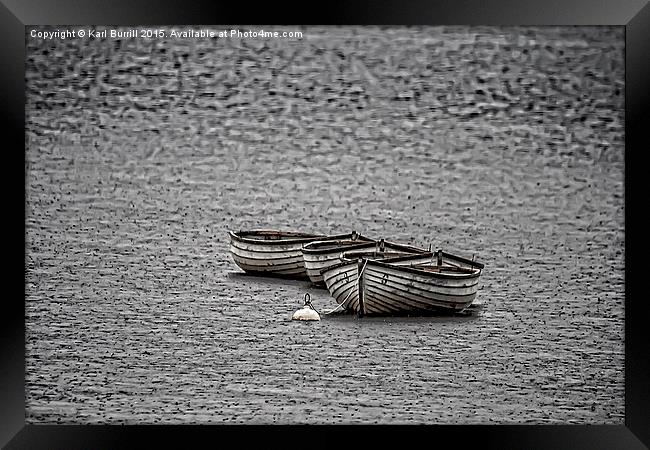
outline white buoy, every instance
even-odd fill
[[[295,312],[292,317],[292,320],[319,321],[321,321],[320,316],[318,312],[314,309],[311,303],[310,296],[307,292],[305,295],[305,303],[303,307]]]

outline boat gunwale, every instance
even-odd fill
[[[484,269],[485,265],[476,261],[473,261],[463,257],[442,251],[441,252],[442,257],[450,260],[455,261],[469,265],[479,269]],[[385,260],[385,262],[397,262],[406,261],[410,259],[429,257],[434,258],[437,254],[437,252],[427,251],[425,253],[419,254],[409,255],[401,257],[391,258]]]
[[[482,270],[478,268],[474,269],[467,269],[470,270],[474,270],[470,273],[452,274],[448,273],[428,271],[421,269],[416,266],[409,266],[395,265],[388,262],[373,260],[367,260],[367,264],[376,265],[382,268],[386,268],[401,271],[407,271],[407,272],[419,275],[424,275],[433,278],[461,279],[478,278],[482,274]]]
[[[322,245],[329,243],[333,246],[332,240],[319,240],[311,242],[305,244],[302,249],[304,253],[311,255],[317,255],[330,253],[334,253],[337,251],[336,247],[322,248],[313,248],[314,244]],[[361,242],[351,242],[349,244],[340,244],[340,246],[344,246],[346,250],[355,250],[375,246],[378,241],[360,235],[357,239]],[[345,239],[341,239],[342,242]]]
[[[229,232],[231,239],[240,242],[259,245],[264,245],[268,246],[307,243],[315,241],[323,241],[341,239],[351,236],[352,233],[336,235],[328,235],[286,231],[258,229],[253,230],[243,231],[242,230],[235,232],[231,230]],[[242,234],[249,235],[262,234],[273,234],[281,236],[287,236],[287,239],[280,238],[278,239],[257,239],[253,237],[243,237]]]
[[[478,268],[466,270],[472,270],[472,272],[468,273],[453,274],[441,272],[435,272],[417,268],[417,265],[413,266],[398,265],[392,264],[392,262],[403,261],[415,258],[413,257],[421,257],[422,255],[409,256],[394,258],[387,258],[384,260],[376,260],[365,258],[349,258],[335,265],[329,267],[321,271],[321,275],[325,278],[325,273],[331,270],[337,269],[346,265],[354,265],[359,259],[363,259],[369,263],[377,263],[380,267],[401,270],[406,270],[411,273],[426,276],[432,278],[465,279],[468,278],[480,277],[483,270]]]

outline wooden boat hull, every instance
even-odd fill
[[[428,273],[412,267],[402,267],[369,260],[362,276],[364,314],[399,314],[430,313],[446,311],[451,312],[459,312],[468,307],[476,297],[479,284],[480,270],[469,276],[442,276],[436,273]],[[351,305],[354,312],[359,312],[359,303],[358,298],[356,303]]]
[[[324,283],[330,293],[335,299],[339,305],[358,302],[357,282],[358,268],[358,264],[356,260],[343,262],[339,259],[337,263],[326,268],[321,271],[321,275]],[[418,254],[412,253],[409,257],[397,258],[391,258],[388,260],[395,260],[394,264],[407,266],[429,260],[430,256],[416,256]],[[397,245],[401,251],[405,246]],[[423,255],[428,254],[424,250]]]
[[[343,264],[338,264],[328,268],[322,272],[323,280],[328,290],[337,303],[348,309],[348,305],[358,301],[358,290],[356,289],[357,281],[357,274],[358,270],[356,261]]]
[[[305,267],[302,252],[303,245],[310,242],[334,239],[342,239],[350,235],[323,235],[273,231],[275,230],[255,230],[244,232],[229,232],[230,238],[230,252],[235,263],[244,271],[251,274],[271,276],[277,276],[296,279],[307,279],[308,277]]]
[[[362,294],[364,315],[417,315],[447,312],[459,312],[470,306],[477,294],[480,275],[483,265],[447,254],[446,262],[455,261],[456,266],[444,266],[451,271],[458,267],[462,270],[457,273],[443,271],[436,273],[436,257],[431,264],[431,254],[404,258],[380,260],[365,260],[361,278],[358,278],[359,266],[358,261],[349,261],[333,267],[323,273],[324,279],[330,293],[349,313],[360,313],[360,294]]]

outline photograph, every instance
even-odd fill
[[[413,2],[333,3],[312,16],[297,6],[130,0],[116,3],[27,0],[0,0],[1,106],[8,130],[2,136],[8,157],[7,202],[9,249],[22,262],[7,265],[10,294],[0,330],[0,448],[95,449],[190,446],[208,442],[304,444],[315,437],[374,443],[429,441],[461,448],[538,449],[647,449],[650,444],[646,309],[642,285],[644,232],[641,228],[643,152],[647,148],[650,8],[647,0],[598,3],[522,1]]]
[[[492,424],[623,424],[624,415],[624,29],[614,26],[501,27],[485,26],[356,26],[54,27],[26,27],[26,422],[62,424]]]

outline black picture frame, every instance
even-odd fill
[[[392,427],[343,427],[346,435],[361,436],[365,439],[409,435],[414,432],[429,442],[451,442],[455,446],[478,445],[482,448],[570,449],[641,449],[650,446],[650,389],[648,348],[647,304],[641,283],[644,231],[634,217],[636,211],[643,211],[644,192],[640,182],[644,170],[643,155],[650,148],[646,131],[649,125],[650,59],[650,7],[647,0],[545,0],[497,0],[423,1],[329,2],[307,11],[310,2],[254,5],[243,2],[190,1],[102,0],[0,0],[0,95],[0,106],[5,129],[1,140],[8,163],[5,167],[4,195],[6,240],[10,244],[4,278],[11,290],[5,297],[1,314],[0,425],[0,443],[7,448],[113,448],[168,445],[187,446],[188,439],[203,438],[216,445],[234,436],[239,446],[254,441],[262,434],[265,440],[280,435],[282,440],[299,442],[306,433],[332,437],[343,430],[317,426],[275,427],[175,426],[83,426],[25,425],[25,381],[24,264],[25,253],[25,171],[24,149],[25,141],[25,25],[95,24],[100,25],[255,24],[308,25],[312,24],[437,25],[616,25],[625,27],[626,68],[625,93],[625,384],[625,425],[479,426],[472,425],[411,427],[406,431]]]

